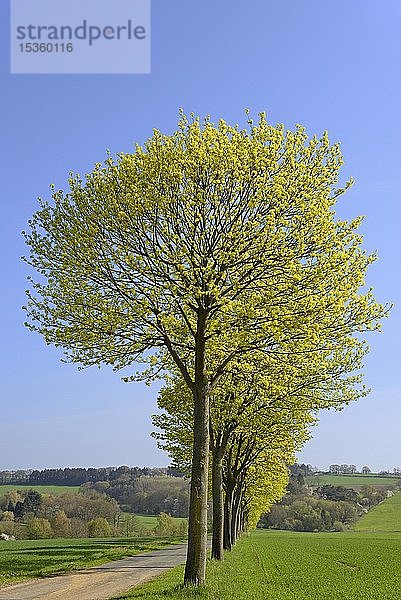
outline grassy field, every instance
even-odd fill
[[[168,544],[182,542],[182,538],[167,538],[144,537],[142,538],[114,539],[55,539],[0,542],[0,585],[21,581],[27,578],[41,577],[73,570],[84,567],[97,565],[111,560],[115,560],[143,552],[161,548]]]
[[[401,535],[396,533],[381,534],[348,532],[344,533],[305,533],[260,531],[240,540],[233,552],[227,554],[223,563],[208,562],[208,580],[205,589],[199,592],[179,588],[182,579],[183,567],[179,567],[156,579],[133,590],[120,598],[139,598],[143,600],[159,600],[163,599],[180,600],[197,597],[215,600],[271,600],[399,600],[401,596],[401,579],[399,573],[401,558]]]
[[[16,485],[0,485],[0,497],[8,492],[15,490],[19,490],[30,489],[35,490],[40,493],[47,494],[51,494],[55,495],[60,494],[67,492],[77,492],[80,488],[77,486],[43,486],[21,485]]]
[[[362,518],[357,521],[354,527],[354,531],[375,531],[379,532],[394,531],[401,532],[401,492],[399,492],[394,495],[373,508],[366,514]]]
[[[325,475],[310,476],[306,478],[307,485],[316,486],[328,485],[341,486],[349,488],[357,489],[365,485],[370,485],[376,487],[384,487],[387,489],[396,485],[400,480],[399,478],[391,477],[380,477],[376,475],[329,475],[323,474]]]
[[[141,526],[150,530],[155,528],[157,524],[157,520],[158,518],[157,516],[147,515],[142,515],[136,514],[135,517],[136,520]],[[184,521],[186,522],[187,520],[188,519],[173,517],[174,521],[178,524]],[[124,513],[129,516],[130,516],[130,513]]]

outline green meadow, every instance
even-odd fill
[[[357,521],[354,527],[354,531],[370,531],[377,532],[396,531],[401,532],[401,491],[373,508],[366,514],[362,518]]]
[[[303,533],[257,530],[248,537],[241,539],[231,553],[227,553],[223,564],[209,561],[206,587],[202,590],[184,589],[180,586],[183,575],[183,567],[178,567],[120,597],[122,599],[160,600],[164,599],[181,600],[197,597],[214,600],[275,600],[399,600],[401,596],[401,581],[399,574],[401,559],[401,534],[393,533],[382,534],[349,532],[343,533]]]
[[[150,530],[154,529],[158,523],[158,516],[134,514],[135,520],[141,526]],[[187,522],[187,519],[183,518],[173,517],[175,523],[179,524],[183,522]],[[128,517],[133,515],[130,513],[125,513]]]
[[[336,475],[325,474],[321,475],[315,475],[307,477],[306,481],[308,485],[317,487],[324,485],[342,486],[344,487],[357,489],[367,485],[377,487],[384,487],[389,488],[393,487],[400,482],[400,478],[394,477],[380,477],[374,474],[370,475]]]
[[[209,561],[206,587],[202,590],[182,588],[183,567],[178,567],[164,575],[125,594],[119,599],[159,600],[163,598],[178,600],[200,597],[209,600],[231,600],[235,589],[235,600],[399,600],[401,596],[401,580],[399,573],[401,562],[401,491],[374,508],[361,518],[354,527],[354,531],[338,533],[304,533],[264,530],[255,530],[250,536],[242,538],[231,553],[226,553],[224,563]]]

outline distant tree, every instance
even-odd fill
[[[305,485],[305,479],[303,475],[301,474],[297,474],[299,475],[291,475],[287,487],[287,491],[292,494],[296,495],[300,493],[303,489]]]
[[[155,531],[156,535],[162,536],[167,535],[172,535],[176,534],[177,530],[176,524],[173,517],[165,512],[161,512],[157,519],[157,524],[154,531]]]
[[[46,519],[37,517],[33,517],[28,520],[26,527],[27,534],[30,539],[45,539],[50,538],[54,535],[52,529],[50,522]]]
[[[92,520],[88,523],[88,527],[89,537],[95,538],[98,537],[102,538],[103,537],[110,537],[112,534],[112,527],[106,519],[102,517],[97,518]]]
[[[362,469],[362,474],[369,474],[371,473],[371,469],[367,466],[363,466]]]
[[[100,493],[105,493],[110,487],[110,483],[106,481],[99,481],[94,483],[93,488]]]
[[[55,537],[59,537],[66,538],[71,535],[71,521],[67,516],[64,511],[58,510],[55,515],[51,520],[51,526]]]
[[[26,494],[24,498],[24,513],[31,513],[36,515],[40,509],[42,502],[42,495],[38,492],[34,490],[29,490]]]
[[[15,490],[11,490],[0,497],[0,506],[2,510],[7,510],[13,512],[15,507],[16,503],[22,499],[19,493]]]

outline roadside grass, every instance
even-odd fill
[[[354,526],[354,531],[364,531],[383,532],[388,531],[401,532],[401,492],[398,492],[391,497],[385,500],[370,510],[357,521]]]
[[[388,489],[394,486],[401,481],[399,477],[380,477],[374,474],[360,475],[362,474],[354,475],[334,475],[324,474],[322,475],[315,475],[306,477],[306,481],[307,485],[316,487],[324,485],[331,485],[357,489],[363,486],[367,485],[381,488],[384,487]]]
[[[80,486],[46,486],[24,485],[13,485],[0,485],[0,497],[11,491],[26,490],[31,490],[31,489],[43,494],[49,494],[58,495],[67,492],[78,492]]]
[[[396,533],[383,534],[346,532],[342,533],[303,533],[259,530],[240,540],[234,550],[226,555],[224,562],[220,564],[213,561],[208,562],[207,585],[202,589],[182,588],[183,566],[178,567],[159,577],[119,597],[120,599],[163,600],[185,600],[198,597],[212,600],[299,600],[399,600],[401,596],[401,580],[398,575],[401,562],[401,535]]]
[[[76,570],[84,567],[93,566],[130,556],[143,552],[159,549],[171,544],[182,543],[184,538],[174,537],[157,537],[100,539],[79,538],[75,539],[49,539],[0,542],[0,585],[15,583],[28,578],[44,577],[55,574]]]

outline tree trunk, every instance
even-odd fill
[[[227,485],[224,504],[224,527],[223,548],[226,550],[231,550],[232,548],[231,526],[232,514],[232,489]]]
[[[234,546],[238,538],[238,531],[237,527],[239,512],[239,501],[240,495],[237,489],[233,496],[231,515],[231,544]]]
[[[205,373],[205,335],[206,311],[200,310],[198,316],[196,339],[194,400],[194,436],[189,509],[188,550],[184,578],[184,582],[199,585],[204,584],[206,571],[207,535],[207,502],[208,480],[209,436],[209,391]]]
[[[212,550],[212,558],[219,560],[223,560],[223,524],[224,520],[223,515],[223,496],[222,473],[222,466],[223,448],[219,447],[213,449],[212,478],[213,519]]]

